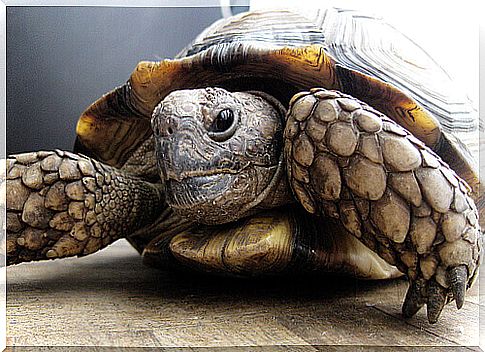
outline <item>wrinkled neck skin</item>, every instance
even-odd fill
[[[260,203],[252,208],[253,211],[250,211],[247,215],[253,214],[260,210],[270,209],[279,207],[290,204],[296,202],[292,195],[290,186],[287,177],[285,162],[283,160],[282,166],[279,172],[275,174],[274,183],[270,185],[266,188],[265,193]]]
[[[284,107],[275,99],[265,93],[257,92],[229,92],[220,88],[173,91],[155,108],[152,118],[152,125],[155,139],[157,160],[161,178],[164,185],[167,202],[177,215],[191,221],[211,225],[231,222],[265,209],[275,208],[293,202],[286,174],[286,170],[283,158],[283,131],[286,112]]]

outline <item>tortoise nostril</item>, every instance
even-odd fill
[[[166,136],[170,136],[174,134],[177,130],[179,126],[178,124],[178,120],[173,117],[173,116],[166,119],[163,124],[164,135]]]

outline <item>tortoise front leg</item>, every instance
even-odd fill
[[[382,114],[353,98],[337,92],[320,89],[313,89],[309,92],[298,94],[292,99],[285,134],[285,152],[288,163],[288,174],[294,193],[308,212],[325,215],[339,220],[341,225],[389,263],[396,266],[409,277],[410,284],[403,307],[403,313],[407,318],[413,315],[426,303],[430,323],[436,322],[445,303],[453,297],[458,308],[462,307],[466,288],[470,287],[477,275],[481,254],[481,234],[477,220],[477,209],[471,197],[469,186],[448,167],[439,157],[407,131]]]
[[[6,160],[6,179],[7,237],[7,265],[34,260],[51,259],[92,253],[154,221],[166,205],[159,186],[128,175],[117,169],[108,166],[84,156],[60,151],[26,153],[12,156]]]

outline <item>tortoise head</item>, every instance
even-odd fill
[[[218,224],[233,221],[249,214],[262,204],[279,186],[284,175],[282,161],[284,108],[274,99],[260,92],[229,92],[221,88],[206,88],[204,89],[182,90],[171,92],[155,109],[152,116],[152,126],[155,138],[158,164],[161,178],[164,183],[168,204],[174,211],[187,218],[206,224]]]

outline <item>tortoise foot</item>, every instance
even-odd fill
[[[7,265],[34,260],[51,259],[93,253],[150,221],[163,201],[161,194],[154,186],[133,177],[125,176],[122,172],[84,156],[56,150],[47,152],[41,151],[10,156],[6,161],[6,178],[1,186],[6,188],[7,246]],[[141,205],[140,200],[146,202]]]
[[[413,316],[423,305],[427,305],[429,322],[436,322],[445,303],[455,298],[458,309],[462,307],[466,289],[470,287],[477,275],[482,249],[482,234],[479,227],[477,210],[468,185],[437,155],[409,132],[384,115],[354,98],[338,92],[321,89],[313,89],[309,92],[297,94],[291,101],[285,136],[285,151],[290,182],[295,195],[308,212],[337,219],[344,228],[390,264],[395,266],[409,277],[410,285],[403,307],[403,314],[408,317]]]

